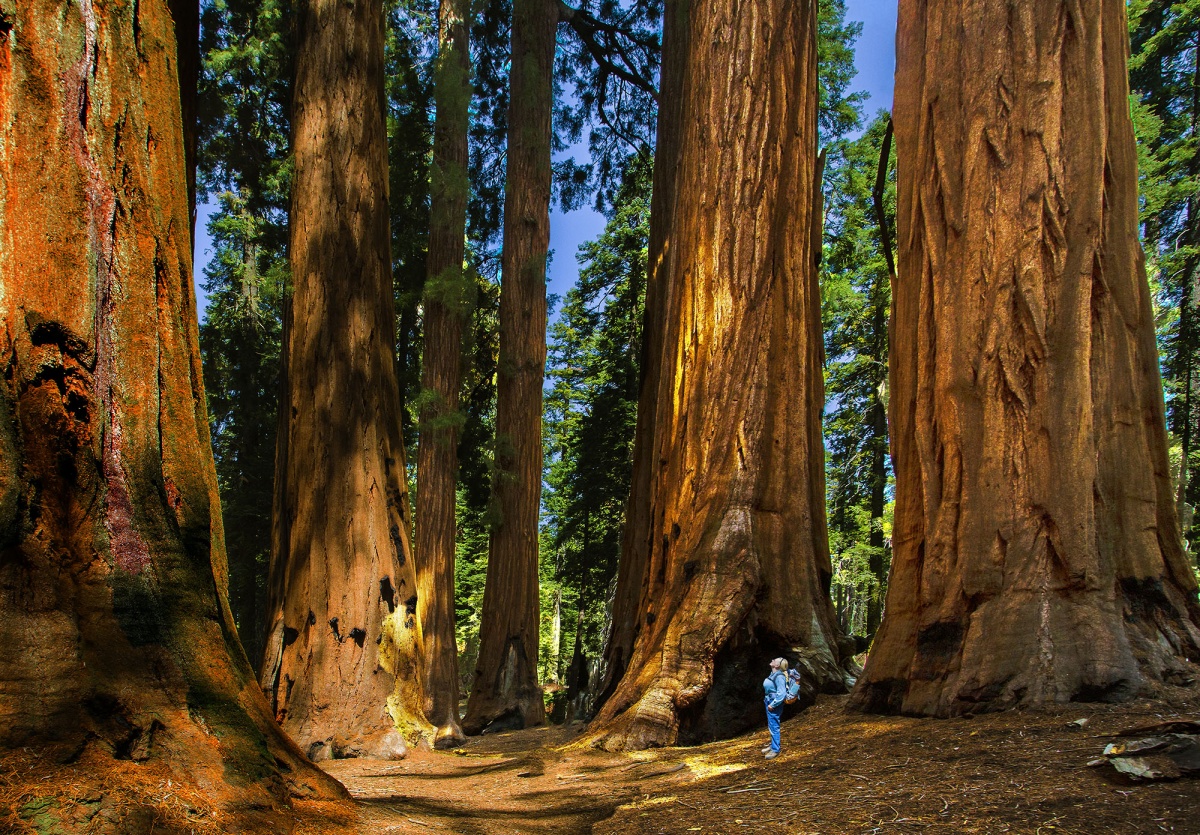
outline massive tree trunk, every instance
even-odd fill
[[[213,802],[227,806],[226,824],[239,831],[280,831],[285,822],[262,820],[262,810],[281,810],[289,791],[341,797],[341,788],[311,766],[272,720],[237,638],[225,593],[227,578],[222,527],[200,367],[174,33],[166,2],[65,4],[23,0],[0,13],[0,530],[0,751],[22,749],[73,764],[71,798],[92,794],[132,831],[152,829],[148,780],[200,785]],[[143,762],[139,777],[116,760]]]
[[[1184,655],[1200,660],[1196,583],[1181,548],[1168,468],[1162,396],[1149,292],[1137,236],[1135,151],[1127,97],[1127,34],[1123,0],[1013,4],[1000,0],[905,2],[900,7],[895,120],[899,165],[899,278],[894,293],[890,403],[896,487],[893,565],[884,622],[852,701],[859,709],[944,715],[1030,703],[1131,697],[1149,679],[1169,678]]]
[[[632,533],[647,551],[629,667],[599,715],[593,741],[611,750],[671,744],[737,734],[762,718],[761,683],[771,656],[783,654],[804,665],[815,688],[843,689],[836,620],[827,595],[831,572],[826,539],[820,414],[823,400],[819,298],[814,254],[816,173],[816,3],[805,0],[707,0],[696,3],[668,3],[664,41],[670,52],[664,57],[664,101],[679,96],[678,120],[678,156],[657,170],[675,174],[661,206],[672,214],[664,238],[656,238],[654,274],[657,295],[650,325],[666,326],[660,341],[652,452],[637,459],[638,466],[651,466],[647,530]]]
[[[411,554],[407,487],[394,354],[394,308],[390,261],[383,85],[383,18],[381,2],[346,4],[330,0],[305,0],[299,10],[293,129],[295,169],[290,219],[293,292],[286,344],[287,380],[278,464],[280,481],[269,591],[271,622],[261,676],[280,721],[312,759],[346,755],[397,756],[404,752],[403,738],[425,733],[416,583]]]
[[[526,726],[544,722],[544,702],[537,678],[539,636],[538,525],[543,459],[541,431],[543,382],[546,351],[546,300],[545,275],[549,241],[549,210],[551,175],[551,115],[553,100],[552,74],[558,16],[557,0],[515,0],[513,7],[509,119],[499,321],[500,337],[497,395],[495,467],[492,504],[498,516],[493,522],[480,633],[481,645],[463,728],[475,734],[499,718]]]
[[[664,284],[672,274],[671,262],[676,251],[666,245],[674,217],[675,173],[679,163],[679,137],[688,30],[686,4],[667,2],[664,12],[663,46],[659,96],[659,110],[654,163],[645,298],[644,302],[637,419],[635,427],[630,495],[626,507],[611,625],[604,652],[604,678],[596,701],[601,707],[611,696],[626,671],[637,634],[638,608],[650,547],[650,516],[656,407],[662,362],[662,341],[665,328]]]
[[[464,273],[469,111],[471,95],[468,19],[469,3],[464,0],[442,0],[439,9],[439,47],[435,76],[436,119],[433,155],[431,221],[424,306],[423,403],[420,418],[416,535],[418,562],[418,614],[425,642],[426,715],[436,728],[435,746],[448,747],[464,739],[459,723],[459,678],[455,628],[456,486],[460,388],[462,384],[463,329],[469,317],[474,285]]]

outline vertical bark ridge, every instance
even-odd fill
[[[295,169],[290,219],[293,292],[286,343],[288,391],[282,402],[280,495],[272,550],[271,625],[262,671],[281,723],[312,759],[355,755],[402,756],[406,742],[430,732],[422,710],[421,644],[396,373],[383,96],[383,9],[378,1],[348,5],[328,0],[311,0],[299,6],[293,130]]]
[[[638,607],[650,546],[650,514],[654,448],[653,439],[656,400],[662,365],[662,339],[666,327],[662,285],[671,274],[670,261],[675,254],[668,241],[674,212],[675,172],[679,162],[678,136],[681,124],[680,113],[687,31],[686,24],[674,23],[663,27],[663,62],[660,77],[660,104],[655,151],[645,299],[643,319],[637,420],[635,430],[630,497],[627,503],[610,631],[605,645],[604,676],[596,706],[608,700],[627,668],[637,634]],[[663,20],[686,16],[686,6],[674,0],[667,0]]]
[[[815,3],[781,0],[765,3],[713,0],[690,6],[669,4],[664,42],[684,51],[682,57],[664,56],[665,69],[680,60],[678,82],[664,69],[664,85],[680,83],[678,118],[678,158],[663,164],[675,173],[662,207],[671,213],[655,274],[662,327],[651,454],[637,461],[650,464],[647,551],[629,666],[599,715],[589,741],[610,749],[637,748],[737,734],[761,717],[759,673],[774,654],[787,653],[807,667],[814,687],[842,689],[837,628],[827,592],[831,571],[825,536],[823,483],[821,337],[813,240],[816,163]]]
[[[314,769],[274,723],[238,642],[227,600],[223,533],[200,370],[175,38],[166,2],[143,0],[135,7],[91,0],[70,6],[26,0],[14,6],[0,41],[0,416],[0,750],[26,747],[74,762],[78,778],[135,821],[138,791],[114,759],[132,759],[186,783],[203,785],[240,831],[278,831],[289,794],[344,797],[336,782]]]
[[[893,457],[897,477],[893,567],[884,622],[852,702],[860,709],[943,715],[1028,703],[1130,697],[1149,679],[1171,678],[1180,656],[1200,656],[1195,580],[1184,558],[1171,491],[1152,313],[1137,232],[1135,148],[1127,100],[1127,29],[1121,0],[1015,5],[997,1],[904,3],[900,12],[895,127],[899,163],[898,198],[899,279],[894,290],[891,386]]]
[[[551,116],[553,101],[552,75],[558,12],[557,0],[515,0],[513,7],[511,88],[503,236],[502,277],[499,318],[500,340],[497,393],[495,474],[491,504],[496,515],[491,534],[480,635],[481,647],[463,726],[468,733],[477,733],[497,719],[511,716],[526,726],[544,722],[544,702],[537,679],[539,635],[538,558],[538,523],[543,457],[541,430],[546,320],[545,273],[549,242],[549,211],[551,176]]]
[[[469,4],[461,0],[442,0],[439,9],[439,49],[435,82],[436,116],[432,178],[431,224],[424,309],[423,396],[419,443],[416,541],[418,560],[418,613],[425,641],[426,715],[437,729],[435,745],[444,747],[463,741],[458,712],[459,685],[454,608],[455,593],[457,440],[461,417],[458,411],[462,372],[462,340],[474,289],[464,274],[469,112],[471,93],[468,18]]]

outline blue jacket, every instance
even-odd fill
[[[780,709],[786,697],[787,674],[780,670],[773,670],[763,684],[767,703],[767,708],[774,711]]]

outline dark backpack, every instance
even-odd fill
[[[784,700],[786,704],[792,704],[798,701],[801,691],[801,678],[799,672],[794,669],[789,669],[786,675],[785,696]]]

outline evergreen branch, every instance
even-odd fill
[[[653,84],[639,69],[626,52],[616,43],[622,38],[644,49],[652,49],[656,47],[630,31],[604,22],[582,9],[576,9],[559,0],[559,20],[569,25],[598,66],[603,72],[614,75],[632,86],[644,91],[658,102],[658,93]],[[623,66],[612,59],[613,54],[618,55]]]

